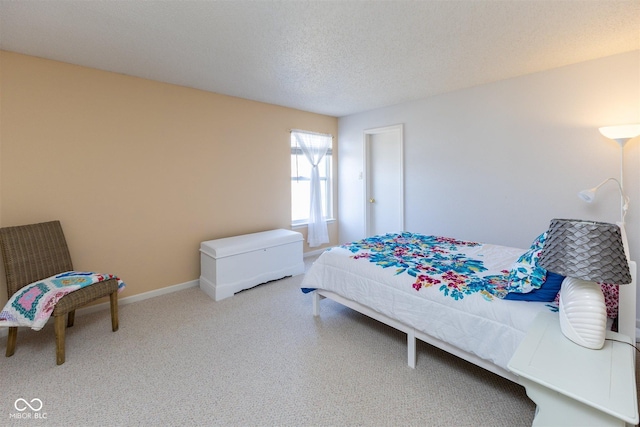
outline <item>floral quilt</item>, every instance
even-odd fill
[[[340,246],[354,254],[350,258],[367,260],[383,268],[394,268],[396,276],[405,273],[415,278],[412,287],[418,292],[427,288],[436,287],[446,296],[459,300],[470,294],[480,294],[485,300],[491,300],[501,293],[509,284],[509,270],[504,270],[499,274],[489,274],[483,260],[470,254],[479,252],[468,249],[480,247],[481,243],[463,241],[445,237],[425,235],[405,232],[400,234],[389,234],[372,237]]]
[[[114,275],[89,272],[68,271],[42,280],[26,286],[16,292],[9,300],[0,314],[0,327],[26,326],[36,330],[42,329],[50,317],[58,301],[64,296],[69,293],[90,285],[96,283],[114,278],[118,280],[118,293],[124,289],[125,283]]]

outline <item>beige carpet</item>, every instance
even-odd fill
[[[67,330],[66,363],[56,367],[52,325],[38,332],[20,328],[16,353],[12,358],[0,357],[0,425],[115,426],[171,426],[176,425],[283,426],[524,426],[531,425],[535,408],[521,387],[419,341],[416,370],[406,365],[406,335],[325,299],[319,319],[312,316],[311,297],[298,291],[302,275],[262,285],[216,303],[197,288],[193,288],[120,307],[120,331],[111,333],[108,311],[76,316],[76,326]],[[19,412],[14,406],[18,399],[42,401],[42,410]],[[27,416],[31,419],[16,419],[16,414]]]

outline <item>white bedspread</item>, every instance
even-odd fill
[[[406,273],[398,274],[397,268],[384,268],[366,258],[355,259],[354,252],[341,247],[336,247],[323,253],[306,274],[301,287],[324,289],[366,306],[387,316],[490,362],[506,370],[508,362],[523,338],[532,321],[541,310],[556,310],[552,304],[539,302],[507,301],[479,292],[467,294],[456,300],[450,292],[447,296],[438,285],[415,289],[416,277]],[[482,261],[487,270],[482,274],[504,274],[525,250],[488,244],[465,248],[465,255]]]

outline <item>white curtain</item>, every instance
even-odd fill
[[[310,210],[308,228],[308,236],[307,240],[310,247],[314,247],[319,246],[324,243],[329,243],[328,233],[326,220],[323,215],[322,203],[321,186],[318,165],[327,152],[331,144],[332,139],[331,135],[327,135],[308,133],[293,131],[296,140],[302,151],[312,166],[310,181]]]

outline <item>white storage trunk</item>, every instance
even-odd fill
[[[253,287],[259,284],[289,276],[298,275],[304,273],[303,248],[303,238],[301,233],[283,229],[268,231],[202,242],[200,247],[201,259],[201,265],[200,288],[212,298],[217,301],[230,297],[239,291]]]

